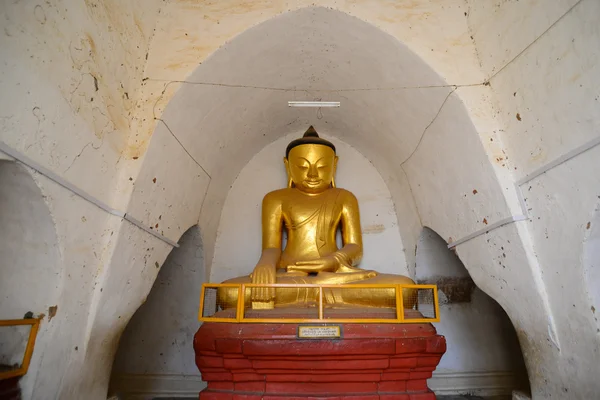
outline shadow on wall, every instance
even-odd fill
[[[30,396],[37,374],[37,370],[44,351],[51,326],[49,322],[54,316],[61,287],[62,275],[57,238],[54,223],[41,191],[26,169],[15,162],[9,161],[0,161],[0,248],[0,319],[21,319],[30,310],[34,316],[46,315],[39,330],[35,347],[28,373],[21,380],[24,398]],[[10,369],[21,363],[29,332],[29,327],[0,328],[0,369]]]
[[[435,325],[438,332],[447,338],[447,352],[443,357],[430,384],[433,390],[440,394],[475,394],[486,395],[509,394],[516,389],[529,392],[529,382],[522,354],[515,331],[507,315],[500,305],[476,286],[465,267],[455,253],[447,248],[447,242],[431,229],[424,228],[419,239],[416,255],[416,276],[418,283],[433,283],[438,285],[441,321]],[[449,379],[437,380],[446,384],[438,386],[435,376]]]
[[[21,319],[27,311],[32,311],[34,315],[47,314],[49,307],[56,305],[61,279],[61,272],[59,266],[59,255],[57,239],[53,221],[40,189],[26,170],[15,162],[7,161],[0,161],[0,230],[0,319]]]
[[[587,234],[584,243],[583,266],[584,264],[585,281],[587,284],[587,291],[591,302],[590,309],[594,317],[596,324],[596,332],[600,334],[600,203],[598,203],[594,211],[593,217],[586,225]]]
[[[193,381],[200,381],[200,375],[195,363],[193,344],[193,337],[200,325],[197,318],[201,286],[205,279],[205,274],[201,234],[197,225],[186,231],[179,241],[180,247],[175,249],[170,253],[161,269],[145,303],[138,309],[127,326],[121,338],[113,366],[109,393],[123,395],[126,399],[128,393],[160,395],[171,395],[174,393],[166,386],[175,375],[179,381],[186,377]]]

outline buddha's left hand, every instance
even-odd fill
[[[315,272],[334,272],[338,270],[342,265],[346,266],[346,263],[333,255],[328,255],[314,260],[300,261],[296,262],[295,265],[288,266],[286,270],[290,271]]]

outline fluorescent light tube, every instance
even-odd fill
[[[340,102],[330,101],[288,101],[288,106],[291,107],[315,107],[319,108],[324,107],[340,107]]]

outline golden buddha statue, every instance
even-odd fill
[[[267,284],[281,283],[304,284],[415,284],[410,278],[400,275],[382,274],[357,267],[362,257],[363,249],[357,198],[349,191],[336,187],[334,179],[338,159],[333,143],[319,137],[312,125],[302,137],[291,142],[287,147],[284,162],[288,177],[288,187],[271,192],[264,197],[262,207],[262,255],[251,275],[228,280],[223,283],[244,283]],[[395,288],[328,288],[323,290],[323,301],[328,306],[375,307],[394,307],[396,299]],[[260,288],[246,289],[245,303],[255,309],[270,309],[276,306],[308,306],[316,304],[318,293],[316,288]],[[224,308],[237,307],[238,288],[226,288],[218,290],[218,302]],[[343,246],[339,249],[336,242],[336,233],[341,228]],[[284,226],[287,231],[287,244],[282,252],[282,238]],[[414,297],[411,289],[405,289],[404,298]],[[415,300],[405,301],[404,308],[412,308]]]

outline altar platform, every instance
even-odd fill
[[[435,395],[427,388],[427,382],[446,349],[445,337],[438,335],[430,323],[392,323],[380,324],[358,323],[327,323],[229,323],[205,322],[195,335],[196,363],[208,385],[200,394],[200,400],[271,400],[280,399],[375,400],[379,399],[418,400],[435,400]],[[347,318],[351,311],[353,318],[394,318],[396,310],[366,308],[329,310],[330,319],[339,320]],[[248,318],[276,318],[280,314],[290,318],[290,309],[246,310]],[[296,309],[293,313],[294,318],[309,318],[312,314],[312,310]],[[419,311],[404,309],[405,319],[420,318]],[[214,316],[228,318],[233,311],[225,310]],[[311,333],[312,328],[313,337],[303,337],[303,332]],[[315,338],[324,334],[331,337]]]
[[[243,284],[236,288],[239,294],[237,307],[224,309],[218,302],[217,289],[226,285],[214,284],[203,284],[199,318],[204,323],[195,335],[194,344],[197,365],[208,387],[200,393],[200,400],[296,400],[305,399],[342,400],[435,400],[435,394],[427,388],[427,383],[446,349],[445,338],[437,333],[431,322],[439,321],[439,307],[436,285],[347,285],[342,288],[335,285],[268,285],[281,289],[300,287],[317,288],[316,302],[305,306],[277,306],[272,309],[252,309],[245,301],[247,290],[261,285]],[[325,304],[323,293],[329,288],[342,290],[363,289],[393,289],[391,307],[362,307]]]

